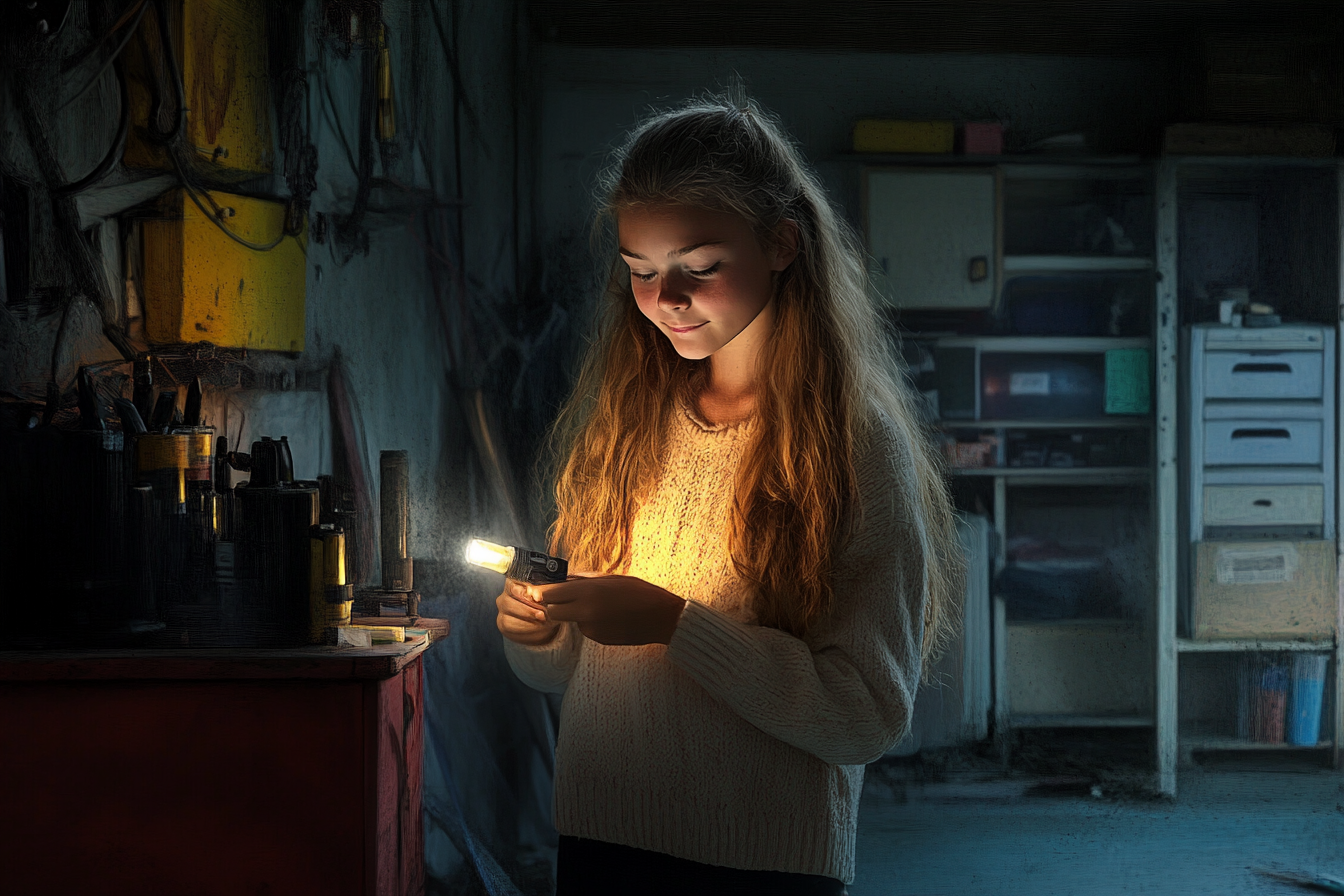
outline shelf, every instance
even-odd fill
[[[94,226],[104,219],[116,216],[130,208],[152,200],[178,184],[176,174],[159,174],[127,181],[92,187],[75,196],[75,204],[79,215],[81,228],[87,229]]]
[[[934,425],[941,429],[1059,429],[1146,428],[1152,427],[1152,418],[1148,416],[1117,416],[1102,418],[1070,418],[1026,420],[938,420]]]
[[[1262,651],[1267,652],[1290,651],[1313,652],[1332,652],[1336,649],[1334,643],[1330,641],[1275,640],[1243,639],[1202,641],[1183,638],[1178,638],[1176,642],[1177,651],[1190,653],[1249,652]]]
[[[1276,167],[1302,167],[1325,168],[1337,167],[1340,162],[1339,157],[1263,156],[1210,155],[1194,156],[1172,155],[1164,157],[1165,161],[1175,162],[1181,168],[1193,167],[1232,168]]]
[[[1007,274],[1027,272],[1137,272],[1154,270],[1156,264],[1152,258],[1129,256],[1073,256],[1069,255],[1049,256],[1025,255],[1005,255],[1002,262],[1003,272]]]
[[[1081,617],[1075,618],[1033,620],[1031,619],[1005,620],[1007,628],[1055,629],[1062,627],[1069,627],[1093,629],[1138,630],[1144,625],[1141,620],[1129,618],[1109,617]]]
[[[1027,163],[1016,160],[1000,165],[1004,179],[1041,180],[1150,180],[1154,175],[1153,165],[1141,163],[1131,158],[1119,158],[1107,161],[1102,165],[1060,163],[1052,160]]]
[[[1000,477],[1014,485],[1037,484],[1087,484],[1140,483],[1145,482],[1152,476],[1149,467],[1100,467],[1040,468],[988,467],[976,468],[948,469],[950,475],[968,477]]]
[[[1242,485],[1253,482],[1259,485],[1317,485],[1325,483],[1324,472],[1321,466],[1310,466],[1305,465],[1296,467],[1280,466],[1252,466],[1204,467],[1202,474],[1203,485]]]
[[[1332,742],[1325,740],[1313,745],[1297,745],[1286,743],[1268,743],[1244,740],[1233,737],[1187,737],[1181,736],[1180,741],[1181,748],[1188,751],[1203,750],[1243,751],[1308,751],[1327,750],[1333,747]]]
[[[1093,353],[1116,349],[1152,348],[1152,340],[1147,337],[1087,337],[1065,336],[954,336],[936,338],[935,342],[940,348],[977,347],[986,352],[1043,353]]]
[[[101,184],[83,191],[74,198],[81,227],[87,229],[110,217],[114,217],[156,198],[171,189],[177,188],[180,182],[176,173],[133,171],[110,176]],[[229,174],[228,179],[202,178],[198,185],[203,189],[280,200],[288,197],[288,187],[283,177],[273,174],[235,174]]]
[[[1040,169],[1043,177],[1072,177],[1093,172],[1111,177],[1151,175],[1151,168],[1147,160],[1139,156],[1109,156],[1080,153],[1042,153],[1034,155],[981,155],[918,153],[868,153],[844,152],[828,157],[827,161],[852,162],[877,165],[926,166],[968,166],[1001,165],[1012,170],[1012,176],[1028,176],[1024,172]],[[1069,171],[1068,175],[1057,173],[1062,171]],[[1128,173],[1125,169],[1133,170],[1133,174]]]
[[[1156,721],[1150,716],[1104,715],[1072,714],[1035,714],[1009,715],[1009,726],[1013,728],[1127,728],[1154,727]]]

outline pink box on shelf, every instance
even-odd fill
[[[963,153],[969,155],[1000,155],[1003,151],[1003,125],[999,123],[973,122],[968,122],[963,125]]]

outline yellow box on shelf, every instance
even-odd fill
[[[866,153],[951,153],[954,147],[955,127],[952,121],[926,121],[864,119],[855,123],[853,134],[853,147],[855,152]]]
[[[283,237],[270,251],[258,251],[233,241],[212,222],[183,189],[168,192],[163,203],[164,217],[144,220],[141,233],[146,333],[153,343],[209,342],[224,347],[298,352],[304,350],[306,269],[304,249],[307,234]],[[247,241],[265,246],[282,234],[285,220],[284,203],[212,191],[208,197],[226,213],[219,223]],[[201,201],[210,210],[211,205],[202,194]]]
[[[265,0],[185,0],[167,4],[170,36],[180,65],[187,109],[183,139],[197,151],[199,159],[227,169],[259,173],[271,173],[274,161],[270,120],[269,75],[267,61],[266,7]],[[153,112],[156,95],[169,88],[158,73],[162,55],[158,37],[159,21],[152,8],[140,22],[146,41],[130,41],[126,58],[132,126],[123,159],[128,167],[169,168],[169,163],[161,146],[148,137],[145,126]],[[157,127],[167,127],[166,115]]]

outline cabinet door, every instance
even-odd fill
[[[996,173],[991,170],[874,170],[867,172],[866,205],[868,247],[878,266],[874,283],[886,304],[902,308],[974,309],[991,307],[994,300],[996,253]]]

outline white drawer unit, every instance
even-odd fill
[[[1323,388],[1323,353],[1318,350],[1309,352],[1241,351],[1205,351],[1203,362],[1204,392],[1206,399],[1254,400],[1320,400]]]
[[[1206,485],[1203,490],[1203,514],[1205,527],[1226,526],[1230,527],[1265,528],[1283,526],[1320,526],[1324,518],[1324,488],[1320,485]]]
[[[1213,637],[1201,623],[1197,604],[1200,549],[1207,544],[1235,545],[1265,539],[1334,541],[1336,528],[1335,493],[1335,334],[1329,327],[1297,325],[1257,329],[1201,324],[1190,327],[1183,337],[1186,363],[1183,367],[1182,468],[1184,483],[1186,598],[1184,602],[1187,638]]]
[[[1266,465],[1277,466],[1298,465],[1321,466],[1323,454],[1323,430],[1321,420],[1232,419],[1204,421],[1204,466],[1239,466]]]

